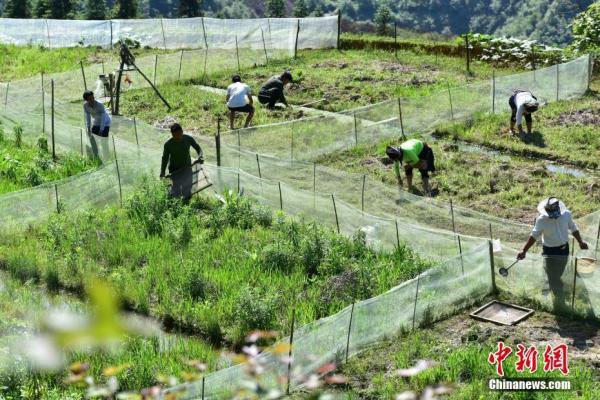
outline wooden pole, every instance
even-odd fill
[[[395,219],[395,227],[396,231],[397,247],[399,250],[400,246],[399,229],[399,228],[397,219]]]
[[[80,60],[80,64],[83,80],[84,86],[84,90],[87,91],[87,85],[85,73],[84,68],[83,62],[84,61]]]
[[[83,133],[84,129],[82,127],[80,130],[80,146],[81,156],[83,156]]]
[[[314,162],[313,165],[313,192],[316,192],[316,162]]]
[[[41,82],[42,102],[42,132],[45,133],[45,98],[44,79],[44,74],[42,70],[41,75]]]
[[[51,83],[51,129],[52,151],[52,155],[53,161],[56,161],[55,137],[55,106],[54,85],[54,81],[52,78]]]
[[[137,127],[137,121],[135,116],[133,117],[134,131],[136,142],[139,151],[139,141]]]
[[[465,38],[466,54],[466,65],[467,73],[469,74],[471,73],[470,68],[470,57],[469,38],[469,33],[465,34]]]
[[[280,203],[280,210],[284,211],[283,210],[283,202],[282,197],[281,182],[278,182],[279,195]]]
[[[120,173],[118,161],[116,148],[114,135],[111,135],[113,144],[113,150],[115,158],[115,163],[118,182],[119,192],[120,206],[123,207],[123,203],[122,190]]]
[[[110,46],[109,46],[112,50],[113,46],[113,31],[112,20],[109,21],[110,25]]]
[[[399,96],[398,101],[399,119],[400,123],[401,133],[403,140],[406,140],[406,137],[404,131],[403,122],[403,118],[401,102],[401,98]]]
[[[291,380],[292,358],[292,350],[294,335],[295,322],[296,312],[296,306],[294,302],[294,306],[292,312],[292,319],[291,324],[289,344],[288,357],[289,362],[287,372],[287,384],[286,393],[289,397],[290,392]]]
[[[449,97],[450,107],[451,115],[451,119],[454,120],[454,117],[453,106],[451,93],[450,86],[448,83],[447,88]]]
[[[290,145],[291,149],[290,148],[291,154],[291,160],[293,163],[294,147],[294,123],[292,120],[291,125],[291,141]]]
[[[235,36],[236,50],[237,64],[238,68],[238,72],[242,71],[241,70],[240,65],[239,52],[238,43],[238,39],[237,35]]]
[[[215,137],[216,151],[217,162],[217,166],[221,166],[221,147],[220,143],[221,117],[218,117],[217,122],[217,133]]]
[[[395,19],[394,21],[394,48],[395,58],[397,58],[397,23]]]
[[[355,144],[356,147],[358,144],[358,136],[357,123],[356,112],[353,112],[354,126]]]
[[[450,207],[451,213],[452,225],[453,233],[456,235],[455,221],[453,207],[453,202],[451,198],[450,200]]]
[[[156,85],[157,70],[158,58],[158,54],[156,54],[155,57],[154,69],[153,84]]]
[[[496,83],[495,68],[492,73],[492,114],[495,114],[495,107],[496,89]]]
[[[495,277],[495,268],[494,261],[493,244],[491,239],[489,242],[488,240],[489,249],[490,265],[491,273],[492,291],[492,295],[496,295],[497,293],[497,289]]]
[[[300,29],[300,19],[297,19],[297,26],[295,42],[294,53],[294,59],[296,59],[297,58],[298,44]]]
[[[57,214],[60,214],[60,205],[58,191],[57,185],[55,182],[54,186],[55,192],[55,196],[56,210]]]
[[[417,278],[417,283],[415,295],[414,306],[413,313],[412,330],[414,331],[415,329],[416,313],[418,298],[419,289],[420,279],[420,275],[418,275]]]
[[[264,35],[264,31],[261,26],[261,34],[263,43],[263,47],[265,55],[266,65],[268,65],[268,55],[265,40]]]
[[[559,87],[560,89],[559,82],[559,64],[556,64],[556,101],[559,101]]]
[[[10,81],[8,82],[7,83],[5,97],[5,103],[4,101],[5,108],[6,110],[8,100],[8,96],[10,84]]]
[[[338,235],[340,233],[340,229],[338,217],[337,209],[334,196],[335,195],[331,194],[334,211],[336,223],[337,231]]]
[[[571,307],[573,314],[574,312],[574,305],[576,293],[576,283],[577,273],[578,263],[578,259],[575,259],[574,271],[573,276],[573,287],[572,298]]]
[[[532,45],[531,50],[532,62],[531,60],[532,66],[532,70],[536,71],[535,54],[535,45]]]
[[[600,220],[599,220],[597,232],[596,244],[595,249],[595,255],[598,252],[600,240]]]
[[[51,44],[49,28],[48,20],[47,19],[45,20],[47,31],[48,47],[49,48],[51,48]]]
[[[460,236],[459,234],[457,237],[458,240],[459,252],[461,263],[461,267],[462,275],[464,275],[464,262],[462,254],[462,248]]]
[[[256,157],[257,167],[260,180],[261,179],[262,179],[261,169],[259,159],[259,155],[260,154],[256,153]]]
[[[490,222],[489,227],[490,240],[493,240],[493,238],[492,225]]]
[[[168,108],[170,111],[171,107],[164,97],[161,94],[155,86],[140,69],[135,66],[134,66],[137,71],[150,85],[154,91],[157,95]],[[155,64],[155,72],[156,70],[156,62]],[[116,84],[119,85],[120,80],[119,78],[119,82]],[[156,76],[156,71],[155,73],[155,78]],[[116,91],[119,92],[119,89]],[[157,54],[156,59],[158,56]],[[156,61],[157,63],[157,58]]]
[[[180,61],[179,66],[178,76],[178,80],[182,79],[181,78],[182,62],[184,53],[184,49],[181,49]]]
[[[342,16],[341,11],[342,10],[338,9],[338,18],[337,23],[338,27],[337,38],[337,49],[340,50],[341,30],[341,20]]]
[[[367,175],[363,174],[362,181],[361,201],[361,210],[363,213],[364,215],[364,200],[365,190],[366,176]]]
[[[203,29],[203,33],[205,44],[205,48],[208,49],[207,35],[206,33],[204,21],[204,17],[202,17],[201,20],[201,24]]]
[[[163,38],[164,50],[167,50],[166,42],[166,38],[164,29],[163,18],[160,19],[162,34]]]
[[[353,299],[353,302],[351,308],[351,314],[350,314],[348,330],[347,337],[346,349],[345,360],[346,364],[348,362],[349,352],[349,347],[351,331],[352,327],[353,315],[355,304],[355,299]]]

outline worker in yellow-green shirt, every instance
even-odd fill
[[[394,163],[394,172],[400,187],[403,186],[400,170],[400,165],[403,165],[407,179],[408,189],[412,189],[413,169],[418,169],[422,178],[423,190],[426,195],[430,194],[429,177],[429,172],[435,172],[434,155],[433,151],[427,144],[420,140],[415,139],[411,139],[396,147],[388,146],[386,149],[386,154]]]

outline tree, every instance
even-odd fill
[[[286,12],[284,0],[267,0],[266,9],[266,13],[267,17],[276,18],[282,18],[286,16]]]
[[[294,4],[293,13],[294,17],[301,18],[307,17],[309,13],[308,8],[308,6],[305,0],[296,0]]]
[[[38,0],[35,5],[33,12],[33,16],[36,18],[48,18],[50,17],[51,9],[49,0]]]
[[[388,35],[390,32],[388,25],[392,19],[391,12],[386,2],[382,2],[378,7],[375,16],[376,32],[380,35]]]
[[[7,0],[4,8],[3,17],[10,18],[29,18],[32,16],[31,12],[31,8],[29,0]]]
[[[137,0],[115,0],[113,10],[113,14],[115,18],[126,19],[135,18],[137,15]]]
[[[600,2],[595,2],[585,11],[576,16],[572,26],[572,32],[573,40],[572,47],[576,50],[581,53],[593,52],[598,53],[600,52]]]
[[[324,12],[322,7],[319,3],[315,8],[313,12],[313,16],[318,17],[322,17],[324,14]]]
[[[89,20],[102,20],[106,19],[107,13],[107,6],[105,0],[86,0],[85,11],[85,18]]]
[[[48,18],[57,19],[65,19],[72,18],[74,9],[73,0],[48,0],[49,6],[49,13]]]
[[[202,15],[201,10],[201,0],[179,0],[179,6],[177,12],[178,12],[178,16],[183,17],[197,17]]]

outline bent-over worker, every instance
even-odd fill
[[[418,169],[421,175],[422,179],[423,190],[425,194],[430,194],[429,177],[429,172],[435,172],[435,160],[433,150],[427,144],[420,140],[415,139],[411,139],[396,147],[388,146],[386,149],[386,154],[394,163],[394,173],[397,179],[400,188],[403,184],[400,172],[400,164],[404,164],[404,168],[407,179],[408,189],[412,189],[413,169]]]
[[[588,245],[582,238],[570,212],[563,202],[554,197],[541,201],[537,208],[539,215],[535,220],[534,227],[530,236],[522,250],[516,257],[520,260],[525,259],[527,252],[540,236],[542,240],[544,263],[544,268],[547,276],[550,289],[554,296],[554,310],[559,312],[565,310],[565,299],[561,277],[567,265],[569,254],[569,231],[577,241],[581,249],[588,249]]]
[[[532,95],[532,93],[528,91],[516,90],[509,99],[509,105],[511,108],[511,113],[510,130],[512,134],[515,134],[515,123],[517,127],[519,134],[523,135],[522,121],[523,117],[525,118],[528,136],[532,133],[532,113],[538,110],[539,106],[539,103],[536,97]]]
[[[204,163],[202,150],[193,137],[184,134],[182,128],[179,124],[175,123],[170,128],[172,136],[164,145],[160,174],[161,178],[165,176],[165,171],[168,165],[169,172],[173,183],[171,194],[173,196],[178,196],[188,200],[191,195],[192,179],[193,175],[192,168],[192,163],[190,153],[190,148],[194,148],[198,155],[198,159],[193,163]]]
[[[84,102],[83,107],[85,124],[90,143],[93,156],[106,161],[109,157],[108,143],[107,139],[98,139],[108,137],[112,120],[106,109],[102,103],[96,100],[92,91],[84,91],[83,96]],[[99,141],[102,155],[99,154],[97,141]]]
[[[289,106],[284,95],[284,87],[289,83],[293,82],[292,74],[288,71],[284,71],[280,76],[274,76],[262,85],[258,95],[258,99],[261,104],[267,104],[267,108],[271,110],[274,109],[276,103],[281,102],[287,107]]]
[[[247,113],[246,121],[243,128],[247,128],[250,124],[254,115],[254,110],[252,94],[249,86],[241,81],[240,75],[235,74],[232,78],[232,84],[229,85],[227,89],[226,101],[230,114],[230,129],[234,131],[234,121],[236,112]]]

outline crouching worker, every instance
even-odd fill
[[[262,85],[258,95],[259,102],[264,105],[266,104],[268,109],[272,110],[277,102],[282,102],[287,108],[289,106],[284,95],[284,86],[294,81],[290,72],[285,71],[279,76],[274,76]]]
[[[577,227],[573,220],[571,212],[566,207],[564,203],[553,197],[541,201],[537,208],[539,215],[536,219],[531,235],[522,250],[516,257],[520,260],[525,259],[527,252],[537,239],[542,238],[544,266],[550,289],[554,297],[553,302],[555,312],[566,312],[565,295],[563,289],[563,283],[561,279],[569,259],[569,231],[577,241],[581,249],[588,249],[588,244],[582,239]]]
[[[539,103],[536,97],[532,95],[532,92],[517,90],[513,94],[509,99],[509,105],[511,108],[510,132],[515,135],[515,123],[519,134],[523,137],[522,119],[525,118],[528,136],[532,133],[532,113],[538,110],[539,106]]]
[[[248,128],[254,115],[254,110],[252,94],[249,86],[241,82],[241,77],[237,74],[232,77],[232,84],[227,89],[226,100],[230,115],[230,129],[234,131],[234,121],[236,112],[246,113],[248,114],[245,121],[244,128]]]
[[[400,164],[403,164],[407,180],[409,190],[413,188],[412,182],[413,178],[413,169],[418,169],[422,179],[423,191],[426,195],[430,195],[429,176],[429,172],[435,172],[434,155],[433,150],[425,143],[416,139],[412,139],[402,143],[398,148],[389,146],[386,149],[386,154],[394,163],[394,172],[400,187],[402,187],[403,183],[400,171]]]
[[[193,182],[193,176],[192,163],[190,153],[190,148],[194,148],[198,155],[198,159],[194,163],[204,164],[203,155],[202,150],[193,137],[184,134],[182,128],[179,124],[175,123],[170,128],[172,136],[164,145],[160,175],[161,178],[165,177],[165,171],[168,165],[172,186],[170,195],[174,197],[181,197],[185,200],[189,200],[191,196],[191,190]]]

